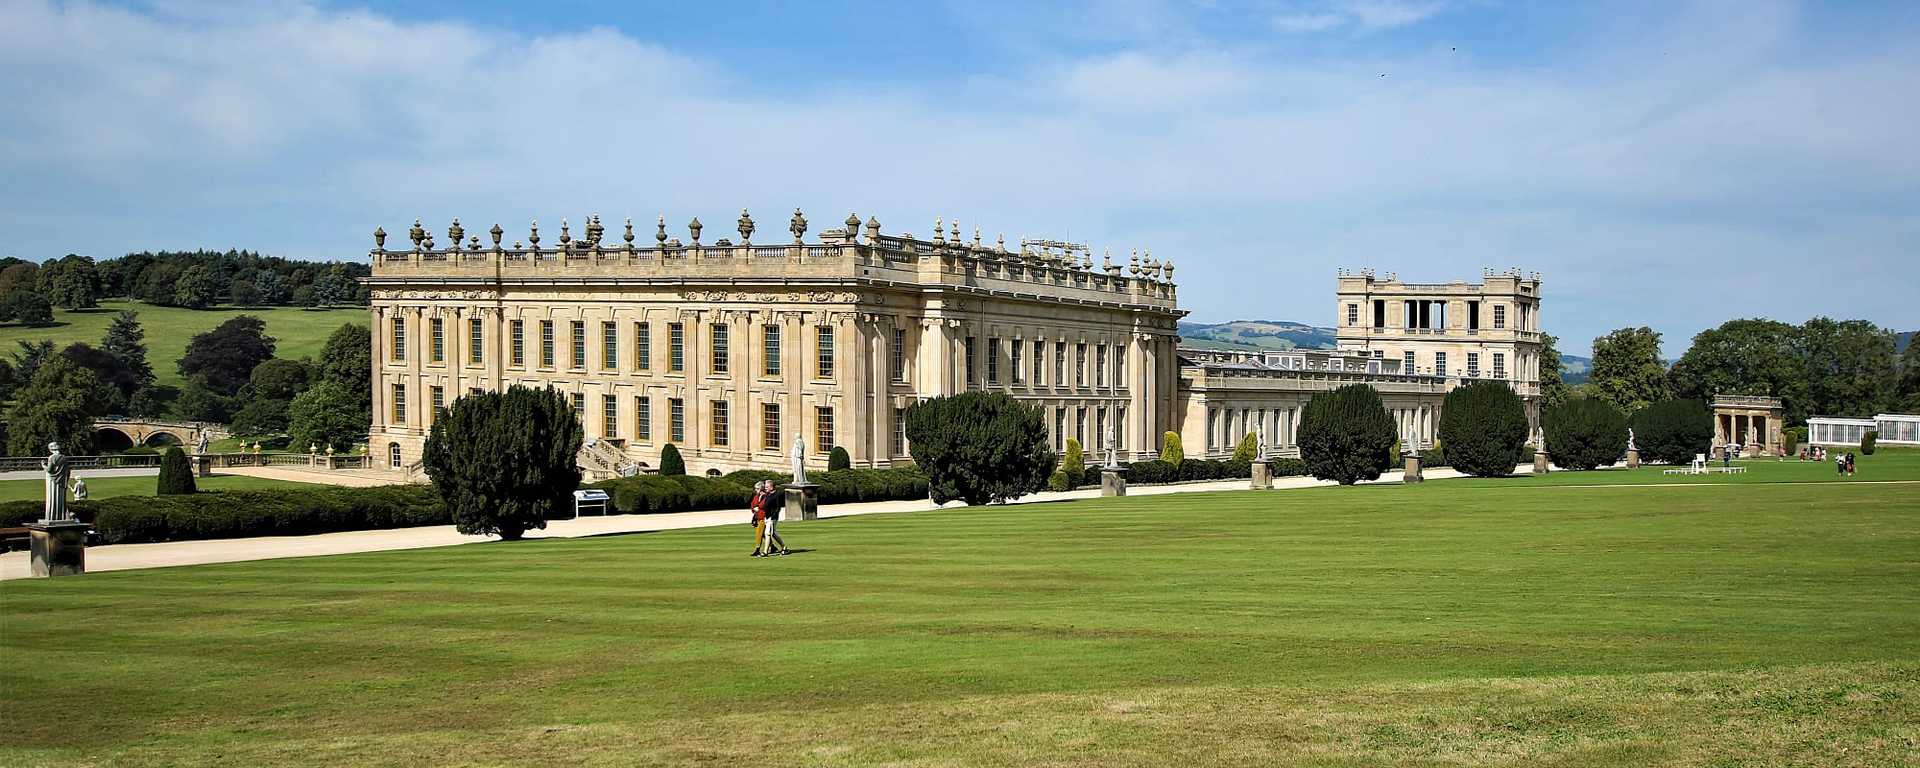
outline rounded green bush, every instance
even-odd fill
[[[1873,455],[1876,449],[1878,435],[1877,430],[1868,430],[1863,436],[1859,448],[1861,455]]]
[[[829,453],[828,470],[833,471],[851,469],[851,464],[850,456],[846,449],[840,446],[834,446]]]
[[[183,450],[178,446],[171,446],[162,456],[156,491],[157,495],[195,494],[197,490],[192,468]]]
[[[1671,399],[1653,403],[1635,413],[1628,421],[1634,432],[1635,442],[1643,460],[1679,464],[1689,463],[1695,455],[1710,452],[1714,429],[1712,415],[1704,404],[1697,400]]]
[[[1353,384],[1315,395],[1304,408],[1298,432],[1298,441],[1303,460],[1314,477],[1349,485],[1359,481],[1376,479],[1397,460],[1397,427],[1374,388],[1364,384]]]
[[[670,443],[662,448],[660,460],[659,474],[665,476],[685,475],[685,464],[676,446]]]
[[[1627,440],[1626,416],[1608,402],[1593,398],[1573,398],[1552,407],[1542,417],[1549,455],[1556,466],[1572,470],[1589,470],[1602,466],[1610,466],[1625,455]]]
[[[1527,439],[1528,425],[1524,404],[1508,385],[1494,381],[1478,381],[1456,388],[1445,396],[1437,432],[1439,443],[1445,446],[1444,463],[1468,475],[1484,477],[1507,476],[1514,470],[1516,454],[1522,451]],[[1440,466],[1434,462],[1424,466]]]

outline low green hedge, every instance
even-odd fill
[[[790,475],[761,470],[740,470],[720,477],[671,476],[649,475],[603,481],[592,486],[609,492],[613,511],[620,514],[643,514],[718,509],[744,509],[751,499],[753,483],[768,479],[782,487],[790,481]],[[808,481],[819,486],[819,503],[827,504],[874,501],[922,499],[928,497],[927,478],[917,467],[884,469],[847,469],[808,474]]]
[[[1125,474],[1129,483],[1146,484],[1246,478],[1251,477],[1251,461],[1234,459],[1215,460],[1187,458],[1177,465],[1161,460],[1135,462],[1127,466]]]
[[[422,485],[394,485],[369,488],[328,487],[297,490],[205,492],[188,495],[127,496],[70,503],[70,509],[79,521],[91,523],[104,543],[112,544],[309,534],[447,524],[452,522],[434,488]],[[40,519],[42,502],[29,500],[0,503],[0,526],[18,526]]]

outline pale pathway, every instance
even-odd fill
[[[95,572],[436,547],[491,541],[492,537],[464,536],[448,525],[333,533],[313,535],[92,546],[86,552],[87,571]],[[528,532],[527,538],[565,538],[731,525],[745,526],[746,510],[714,510],[663,514],[591,516],[549,523],[545,530]],[[934,510],[928,499],[822,505],[820,518]],[[1248,479],[1129,487],[1130,496],[1248,489]],[[28,553],[20,551],[0,554],[0,580],[27,578],[29,570]],[[1065,492],[1041,492],[1012,503],[1024,504],[1099,497],[1098,488]],[[1296,489],[1334,484],[1305,477],[1286,477],[1273,479],[1275,489]],[[252,468],[246,474],[300,481],[307,472],[283,468]],[[1431,469],[1424,474],[1427,479],[1447,479],[1461,476],[1451,469]],[[1400,482],[1400,472],[1385,473],[1377,482]],[[224,472],[242,474],[238,467]],[[1531,467],[1520,467],[1517,472],[1526,473]],[[338,481],[340,473],[327,473]]]

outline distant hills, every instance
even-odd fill
[[[1238,320],[1230,322],[1211,324],[1181,322],[1178,329],[1184,345],[1201,348],[1237,350],[1331,349],[1336,347],[1336,330],[1331,327],[1321,327],[1299,322],[1260,320]],[[1562,377],[1570,384],[1583,383],[1588,376],[1591,362],[1589,358],[1562,354]]]
[[[1896,353],[1903,353],[1907,347],[1912,341],[1916,333],[1920,333],[1920,331],[1909,331],[1896,333]]]

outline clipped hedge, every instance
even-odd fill
[[[69,505],[79,520],[91,522],[104,543],[113,544],[309,534],[450,524],[451,519],[434,488],[423,485],[394,485],[369,488],[326,487],[296,490],[206,492],[188,495],[128,496],[78,502]],[[16,501],[0,508],[9,517],[26,506]],[[39,517],[39,502],[32,502],[32,516]]]
[[[781,486],[790,482],[790,475],[762,470],[740,470],[720,477],[647,475],[603,481],[592,486],[609,492],[613,511],[622,514],[645,514],[720,509],[745,509],[751,499],[753,483],[768,479]],[[885,469],[847,469],[808,474],[808,482],[818,485],[819,503],[826,504],[928,498],[927,477],[915,467],[900,467]]]
[[[1870,456],[1874,454],[1877,446],[1878,434],[1878,430],[1867,430],[1863,436],[1859,448],[1860,454]]]
[[[1221,460],[1193,459],[1189,458],[1175,464],[1162,460],[1135,462],[1127,466],[1124,474],[1129,483],[1148,484],[1245,478],[1251,478],[1251,461],[1233,459]]]

